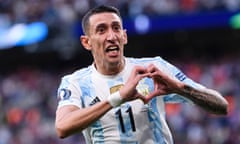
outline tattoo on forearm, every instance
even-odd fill
[[[198,90],[195,89],[189,86],[185,85],[183,89],[184,95],[183,93],[184,97],[185,97],[191,100],[196,104],[202,108],[210,112],[217,114],[226,114],[227,112],[226,104],[216,95],[211,93]]]

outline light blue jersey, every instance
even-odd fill
[[[177,94],[168,94],[170,95],[161,96],[153,98],[148,104],[144,104],[141,100],[136,100],[122,104],[118,107],[112,109],[99,119],[83,131],[85,138],[87,144],[172,144],[173,142],[172,136],[165,119],[165,103],[170,102],[190,102],[190,101]],[[116,91],[125,84],[129,77],[132,70],[136,65],[147,66],[153,64],[170,76],[196,88],[202,88],[204,87],[188,78],[177,68],[161,58],[162,57],[155,57],[153,58],[125,58],[126,65],[122,72],[113,76],[108,76],[100,74],[95,68],[94,65],[84,68],[64,77],[63,78],[58,90],[59,106],[57,107],[61,107],[65,105],[74,105],[80,108],[84,108],[89,107],[101,101],[105,101],[110,94]],[[148,78],[144,78],[138,83],[137,90],[143,94],[147,94],[152,91],[153,91],[154,87],[152,79]]]

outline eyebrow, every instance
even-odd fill
[[[111,23],[113,24],[111,25],[117,25],[121,26],[121,22],[117,21],[115,21]]]
[[[101,23],[97,25],[96,26],[96,30],[101,27],[106,27],[106,24],[105,23]]]
[[[99,23],[101,24],[97,24],[95,28],[96,31],[97,29],[102,27],[106,27],[108,25],[105,23]],[[117,25],[121,26],[121,22],[117,21],[113,21],[111,24],[111,27],[113,25]]]

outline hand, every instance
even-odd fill
[[[123,101],[128,101],[140,98],[141,99],[144,101],[145,101],[145,96],[144,96],[137,91],[136,88],[137,85],[139,81],[145,77],[149,77],[150,75],[150,74],[145,67],[141,66],[135,66],[130,75],[130,76],[125,84],[120,90],[120,94],[123,99]]]
[[[158,69],[155,65],[151,64],[147,67],[147,72],[149,73],[149,77],[151,77],[153,79],[154,83],[154,91],[150,93],[145,97],[144,102],[144,103],[148,103],[152,98],[157,96],[162,95],[173,93],[178,93],[180,88],[182,87],[182,83],[176,79],[173,78],[168,75],[164,72]]]

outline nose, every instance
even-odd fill
[[[113,41],[117,39],[116,36],[116,35],[113,30],[109,30],[107,36],[107,40],[109,41]]]

